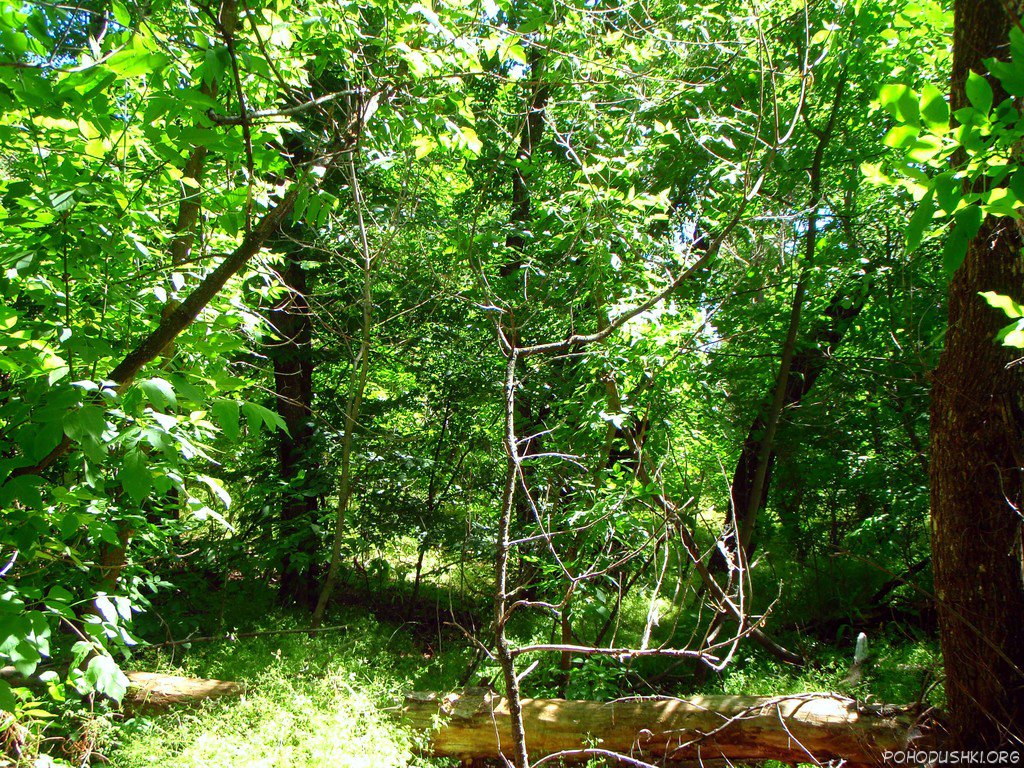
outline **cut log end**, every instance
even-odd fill
[[[914,725],[912,716],[898,707],[866,709],[847,697],[822,692],[780,697],[708,696],[689,699],[628,699],[606,702],[536,699],[523,699],[523,715],[529,753],[534,759],[566,752],[567,761],[586,761],[588,746],[628,755],[666,760],[776,760],[793,763],[823,762],[839,759],[858,765],[883,765],[885,753],[906,749]],[[507,700],[483,689],[471,689],[461,694],[413,693],[395,712],[411,728],[429,735],[422,752],[433,757],[449,757],[467,761],[498,758],[511,753],[511,728]]]

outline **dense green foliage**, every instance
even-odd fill
[[[651,2],[324,3],[317,0],[224,0],[220,5],[102,0],[80,6],[7,2],[0,13],[0,350],[0,657],[23,677],[0,683],[0,704],[27,760],[41,750],[68,761],[107,752],[117,765],[412,765],[411,740],[384,721],[378,708],[401,690],[506,682],[453,624],[493,648],[496,541],[500,608],[517,599],[496,630],[512,642],[707,649],[716,670],[688,661],[547,655],[522,681],[526,694],[610,698],[627,693],[780,692],[837,688],[890,701],[940,704],[929,577],[928,376],[943,346],[945,287],[985,216],[1016,217],[1024,197],[1020,115],[1012,98],[998,105],[984,76],[967,83],[972,107],[951,116],[946,99],[950,14],[930,0],[801,3]],[[158,721],[114,715],[130,668],[181,670],[256,684],[248,699]],[[346,629],[147,651],[147,645],[208,633],[305,627],[320,596],[314,621]],[[750,641],[747,617],[765,616],[761,628],[809,663],[797,672]],[[858,631],[870,631],[877,670],[855,685],[844,683]],[[1023,96],[1024,35],[1013,35],[1013,60],[991,69],[1011,97]],[[1023,297],[990,294],[987,300],[1014,320],[1003,340],[1024,347]],[[708,577],[747,612],[741,619],[708,596]],[[505,402],[509,350],[534,348],[512,363],[514,407]],[[509,407],[518,457],[507,465]]]

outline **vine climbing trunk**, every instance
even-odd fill
[[[1024,277],[1021,231],[1012,219],[990,217],[969,244],[964,261],[950,281],[946,345],[933,378],[931,417],[931,506],[932,556],[942,650],[945,664],[948,723],[953,746],[968,749],[1024,744],[1024,584],[1021,559],[1022,509],[1024,502],[1022,435],[1024,427],[1024,366],[1009,364],[1015,355],[995,342],[996,333],[1005,320],[979,297],[979,292],[993,291],[1019,299]],[[1005,57],[1011,21],[1001,0],[959,0],[955,1],[951,112],[968,105],[965,85],[969,71],[985,72],[984,59]],[[993,80],[996,105],[1007,96]]]

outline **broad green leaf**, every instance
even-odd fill
[[[0,488],[0,508],[7,507],[12,501],[17,500],[23,507],[39,510],[43,508],[43,497],[40,489],[46,484],[41,477],[31,475],[24,475],[7,480]]]
[[[1004,346],[1016,348],[1024,348],[1024,328],[1021,327],[1021,322],[1017,322],[1009,325],[1001,330],[997,335],[997,339],[1001,341]]]
[[[908,222],[905,233],[906,239],[906,252],[909,254],[916,250],[922,241],[925,230],[932,222],[935,209],[934,193],[930,190],[920,202]]]
[[[89,686],[96,691],[110,698],[119,703],[127,691],[129,680],[111,657],[104,655],[98,655],[91,659],[86,669],[84,677]]]
[[[234,441],[238,440],[239,433],[240,407],[238,401],[226,398],[217,401],[213,404],[212,409],[213,415],[224,434],[229,440]]]
[[[997,78],[1005,91],[1012,96],[1024,96],[1024,72],[1021,67],[1020,63],[1010,64],[996,60],[989,60],[987,63],[993,76]]]
[[[0,710],[10,712],[14,711],[17,701],[10,684],[5,680],[0,679]]]
[[[895,126],[888,132],[884,138],[885,145],[895,148],[902,148],[912,145],[918,137],[919,130],[916,126],[908,124],[901,124]]]
[[[266,425],[271,431],[280,429],[281,430],[287,432],[286,424],[279,414],[258,404],[250,402],[242,403],[241,408],[247,419],[250,429],[253,433],[257,433],[260,429],[261,425]]]
[[[136,504],[141,504],[149,494],[152,487],[152,474],[147,465],[145,456],[138,449],[132,449],[126,453],[117,476],[123,489]]]
[[[177,408],[177,399],[172,385],[165,379],[159,377],[155,377],[144,381],[140,382],[140,387],[147,398],[154,408],[158,410],[163,410],[169,407]]]
[[[879,99],[880,104],[899,122],[913,124],[917,124],[919,117],[919,98],[909,86],[898,84],[884,85],[880,90]]]
[[[962,184],[954,172],[945,172],[937,176],[934,181],[935,198],[939,208],[948,215],[952,215],[962,198],[963,192]]]
[[[930,83],[923,86],[920,101],[920,114],[923,121],[929,128],[944,129],[948,128],[950,113],[945,96],[939,89]]]
[[[35,644],[26,638],[20,642],[10,651],[9,655],[12,663],[19,673],[27,677],[33,674],[42,658]]]
[[[125,27],[129,27],[131,23],[131,17],[125,6],[117,0],[112,0],[111,7],[114,17],[117,23]]]
[[[968,76],[965,86],[965,91],[969,101],[981,114],[987,115],[991,109],[993,101],[993,92],[991,86],[985,77],[971,70]]]
[[[231,504],[231,498],[229,493],[222,482],[216,478],[206,475],[198,475],[197,479],[206,485],[211,491],[221,502],[226,508],[230,508]]]
[[[125,49],[111,56],[106,62],[107,66],[114,72],[123,77],[129,78],[151,73],[163,68],[168,62],[167,56],[161,53],[157,53],[142,49]]]
[[[1012,319],[1020,318],[1024,317],[1024,307],[1009,296],[990,291],[979,293],[989,305],[1004,312],[1006,316]]]
[[[970,241],[977,234],[983,220],[983,213],[980,207],[976,205],[971,205],[958,211],[954,218],[955,222],[953,229],[948,237],[942,254],[943,266],[947,279],[951,279],[954,274],[964,261]]]
[[[117,623],[118,619],[118,612],[108,596],[102,594],[95,597],[94,604],[100,615],[104,620],[113,623]]]

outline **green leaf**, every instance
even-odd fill
[[[85,430],[86,434],[98,440],[102,439],[102,435],[106,428],[106,416],[104,411],[101,407],[92,405],[86,405],[81,408],[79,413],[80,421]]]
[[[121,76],[127,78],[139,76],[156,71],[164,67],[168,60],[166,55],[138,49],[131,49],[118,52],[109,58],[106,63],[111,70]]]
[[[987,115],[991,109],[993,100],[993,92],[991,87],[986,78],[971,70],[968,76],[965,86],[965,91],[969,101],[982,115]]]
[[[1024,31],[1020,30],[1019,25],[1011,25],[1010,34],[1009,33],[1010,40],[1011,58],[1014,64],[1018,66],[1024,64]]]
[[[912,145],[918,137],[919,130],[916,126],[909,124],[900,124],[891,128],[884,138],[884,144],[889,147],[900,148]]]
[[[14,711],[16,704],[16,698],[10,685],[7,681],[0,679],[0,710],[10,712]]]
[[[108,622],[116,624],[118,621],[118,612],[108,596],[101,594],[94,599],[94,604],[101,617]]]
[[[948,128],[950,113],[949,107],[942,92],[932,84],[926,84],[922,90],[920,101],[920,114],[924,124],[932,128]]]
[[[60,422],[53,421],[39,426],[36,430],[33,439],[33,443],[29,455],[35,463],[43,458],[59,445],[64,435],[63,427]]]
[[[1024,317],[1024,307],[1008,296],[990,291],[979,293],[989,305],[1004,312],[1006,316],[1012,319],[1020,318]]]
[[[121,467],[117,475],[123,489],[136,504],[141,504],[149,494],[152,487],[152,474],[147,466],[145,457],[139,450],[133,449],[126,454]]]
[[[902,123],[917,124],[919,119],[919,98],[909,86],[898,84],[883,85],[880,90],[879,102],[895,119]]]
[[[1019,62],[1012,64],[995,60],[990,60],[986,62],[992,75],[997,78],[1005,91],[1012,96],[1020,96],[1024,95],[1024,73]]]
[[[1003,346],[1017,348],[1024,348],[1024,327],[1022,327],[1024,320],[1009,324],[998,332],[996,339],[1002,342]]]
[[[197,479],[206,485],[210,490],[223,504],[226,508],[230,508],[231,504],[231,498],[229,493],[224,486],[223,482],[216,478],[206,475],[198,475]]]
[[[110,698],[119,703],[127,691],[129,680],[110,656],[98,655],[90,660],[84,675],[85,680],[92,689]]]
[[[916,250],[922,241],[925,228],[932,222],[935,209],[934,193],[930,190],[918,205],[909,221],[905,232],[906,240],[906,253],[909,254]]]
[[[140,387],[148,400],[155,409],[160,410],[165,410],[168,406],[177,408],[177,399],[172,385],[165,379],[159,377],[155,377],[144,381],[140,382]]]
[[[117,0],[112,0],[111,7],[114,17],[118,24],[124,27],[129,27],[131,23],[131,17],[125,6]]]
[[[246,416],[250,429],[254,434],[259,431],[261,424],[265,424],[271,431],[280,430],[287,432],[286,424],[279,414],[271,410],[252,402],[247,402],[242,404],[241,408]]]
[[[25,676],[29,676],[33,674],[42,658],[34,643],[26,639],[18,643],[10,652],[10,658],[13,665],[19,673]]]
[[[212,412],[218,424],[225,435],[230,440],[234,442],[238,439],[240,430],[239,424],[240,416],[240,407],[238,401],[230,399],[222,399],[215,402],[212,407]]]
[[[962,183],[953,172],[945,172],[935,177],[934,183],[935,194],[938,205],[947,215],[951,215],[956,209],[963,195]]]
[[[44,503],[40,488],[45,485],[45,481],[40,477],[31,475],[23,475],[8,480],[0,488],[0,508],[7,508],[13,500],[17,500],[24,507],[32,509],[42,509]]]
[[[978,232],[984,217],[981,207],[972,205],[958,211],[955,217],[955,224],[947,240],[942,253],[943,266],[947,279],[951,279],[954,274],[964,261],[970,241]]]

